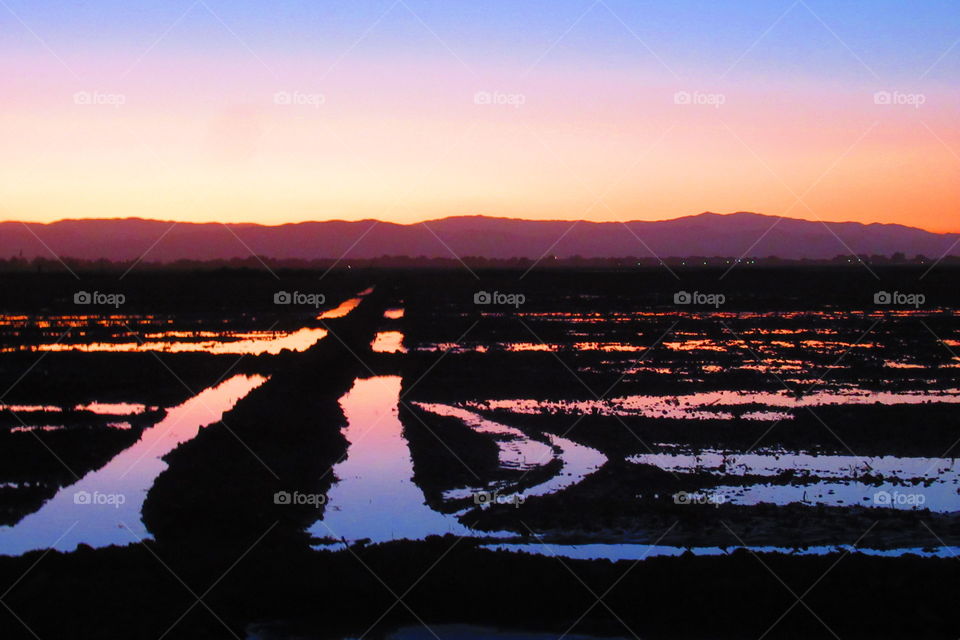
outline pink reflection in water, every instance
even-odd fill
[[[161,458],[182,443],[195,437],[202,426],[218,422],[224,413],[232,408],[238,400],[266,381],[265,377],[257,375],[236,375],[216,386],[206,389],[182,404],[169,410],[165,418],[145,431],[136,443],[116,456],[105,466],[89,473],[74,484],[63,488],[38,511],[27,516],[13,527],[0,527],[0,555],[17,555],[33,550],[53,546],[59,550],[70,551],[82,543],[97,547],[129,544],[149,536],[141,518],[141,509],[147,493],[156,478],[168,466]]]
[[[324,517],[310,528],[310,533],[319,538],[333,538],[351,541],[368,538],[374,543],[397,539],[421,539],[429,535],[451,533],[464,536],[470,532],[453,517],[433,511],[426,505],[423,492],[413,481],[413,463],[398,415],[401,378],[397,376],[382,376],[366,379],[357,379],[349,392],[339,402],[349,423],[343,432],[349,443],[346,458],[332,469],[337,481],[329,491]]]

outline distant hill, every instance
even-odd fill
[[[406,225],[371,221],[325,221],[267,226],[255,224],[177,223],[134,218],[112,219],[66,220],[47,224],[12,222],[0,222],[0,257],[53,257],[85,259],[136,260],[145,254],[148,262],[169,262],[181,259],[212,260],[250,257],[251,253],[277,259],[377,258],[385,255],[419,257],[539,258],[547,254],[565,258],[577,255],[587,258],[611,257],[774,256],[785,259],[828,259],[840,254],[889,255],[899,252],[911,257],[920,254],[936,259],[952,248],[951,254],[960,255],[960,234],[939,234],[895,224],[827,223],[741,212],[730,214],[705,213],[665,221],[599,222],[543,221],[472,216],[454,217]]]

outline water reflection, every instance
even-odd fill
[[[778,482],[710,487],[697,492],[712,503],[742,505],[772,504],[777,505],[800,504],[839,507],[855,506],[904,510],[928,510],[943,513],[960,512],[960,459],[885,456],[863,457],[836,455],[816,455],[800,452],[759,452],[746,454],[729,451],[705,450],[697,453],[660,453],[635,455],[626,459],[630,462],[654,466],[672,473],[703,474],[717,476],[782,478]]]
[[[438,513],[425,504],[424,494],[414,483],[412,458],[396,411],[401,386],[399,376],[385,376],[355,381],[353,388],[340,401],[349,424],[344,432],[349,442],[347,458],[333,468],[338,482],[329,490],[325,518],[309,529],[317,539],[364,540],[376,543],[399,539],[421,539],[429,535],[449,533],[484,540],[487,548],[576,558],[634,560],[652,556],[683,554],[688,548],[644,545],[638,542],[546,545],[519,541],[513,532],[472,530],[455,519],[476,505],[472,504],[453,516]],[[713,487],[702,492],[735,504],[806,502],[837,506],[862,505],[867,494],[877,507],[911,508],[897,498],[908,491],[923,490],[930,510],[949,511],[957,504],[956,490],[960,469],[954,460],[923,458],[828,456],[776,451],[741,454],[709,450],[698,454],[670,453],[632,456],[630,463],[649,464],[680,473],[697,471],[719,475],[777,477],[782,471],[808,479],[804,484],[763,484]],[[477,432],[490,436],[499,448],[500,467],[526,471],[560,459],[562,468],[547,480],[522,490],[505,479],[479,486],[445,490],[443,500],[467,501],[478,491],[496,491],[499,496],[545,496],[571,488],[606,463],[606,456],[593,449],[551,434],[533,434],[493,421],[462,406],[433,403],[414,403],[419,410],[459,420]],[[758,545],[753,551],[826,555],[846,548],[842,546],[820,546],[801,549]],[[867,549],[860,552],[887,555],[949,555],[951,547],[936,549]],[[696,555],[714,555],[732,552],[733,548],[702,547],[689,550]],[[315,549],[338,549],[342,543],[323,543]],[[875,496],[890,493],[888,504]]]
[[[404,335],[398,331],[381,331],[376,334],[374,339],[371,343],[371,348],[374,352],[385,353],[404,353],[408,350],[403,346]]]
[[[760,483],[743,486],[720,486],[700,491],[706,499],[736,505],[753,506],[763,504],[769,504],[782,506],[792,504],[819,505],[834,507],[847,507],[856,506],[916,511],[923,510],[940,513],[960,513],[960,501],[955,476],[951,481],[909,485],[897,482],[824,481],[807,484],[770,484]]]
[[[366,539],[374,543],[400,539],[422,539],[427,536],[451,533],[461,536],[490,537],[499,534],[469,529],[452,516],[435,511],[426,504],[423,492],[413,481],[413,465],[408,443],[404,437],[397,410],[402,379],[397,376],[381,376],[367,379],[357,379],[349,392],[339,402],[348,421],[344,434],[349,443],[346,459],[333,467],[337,481],[328,493],[324,518],[309,529],[316,538],[333,538],[351,541]],[[561,470],[548,480],[515,494],[526,497],[554,493],[577,483],[604,463],[607,459],[597,451],[556,436],[548,435],[549,443],[531,439],[520,430],[488,421],[468,411],[445,405],[420,404],[423,410],[460,419],[479,432],[492,435],[500,448],[502,466],[524,470],[543,465],[559,457],[563,464]],[[464,488],[446,492],[443,499],[469,498],[478,489]],[[485,488],[509,491],[505,482]],[[316,548],[337,548],[338,544],[324,544]]]
[[[146,405],[133,403],[124,403],[126,402],[117,403],[93,402],[85,405],[78,405],[75,410],[82,411],[87,411],[98,414],[107,415],[128,415],[144,413],[149,409]]]
[[[169,409],[165,418],[145,431],[136,443],[116,456],[105,466],[89,473],[72,485],[62,488],[36,512],[28,515],[15,525],[0,527],[0,555],[15,555],[52,546],[58,550],[69,551],[82,544],[98,547],[113,545],[126,545],[149,536],[141,518],[141,509],[147,493],[156,478],[167,466],[162,457],[182,443],[195,437],[202,426],[215,423],[243,397],[267,379],[261,375],[236,375],[214,387],[206,389],[177,407]]]
[[[556,459],[561,461],[561,469],[547,480],[521,491],[514,482],[500,481],[489,483],[484,489],[497,492],[502,500],[509,502],[514,498],[525,498],[556,493],[579,483],[606,463],[607,458],[600,452],[562,437],[544,433],[546,442],[531,437],[519,429],[488,420],[477,414],[455,406],[441,404],[415,403],[421,409],[439,415],[456,418],[479,433],[492,435],[499,448],[499,463],[501,468],[528,471],[545,465]],[[469,498],[477,492],[476,488],[460,488],[446,491],[443,495],[444,499],[455,500]]]
[[[346,459],[334,466],[333,472],[337,480],[328,493],[324,518],[308,529],[316,538],[333,538],[351,541],[367,539],[375,543],[398,539],[422,539],[429,535],[451,533],[462,536],[471,533],[452,516],[439,513],[427,506],[423,492],[413,481],[413,463],[398,414],[401,378],[397,376],[380,376],[366,379],[357,379],[349,392],[341,398],[340,404],[348,421],[344,434],[349,443]]]
[[[469,406],[482,410],[504,410],[525,414],[574,414],[632,416],[651,418],[731,420],[738,416],[728,410],[710,409],[710,407],[740,407],[756,405],[790,409],[828,405],[911,405],[933,403],[960,404],[960,389],[893,391],[875,391],[854,387],[847,387],[834,390],[820,390],[799,395],[783,390],[772,392],[737,390],[725,390],[676,395],[633,395],[600,400],[575,400],[565,401],[525,399],[478,401],[468,402]],[[740,414],[740,418],[758,420],[788,420],[793,415],[783,412],[747,411]]]
[[[825,545],[796,548],[773,546],[729,546],[683,547],[664,545],[624,544],[615,543],[579,544],[527,543],[496,543],[482,546],[492,550],[516,552],[581,560],[595,560],[604,559],[614,561],[622,560],[637,561],[655,557],[674,557],[689,553],[698,556],[713,556],[728,555],[742,548],[757,553],[779,553],[793,555],[822,555],[845,552],[874,556],[897,557],[910,554],[922,557],[935,557],[939,558],[956,557],[960,554],[960,547],[952,546],[895,548],[881,549],[847,545]]]
[[[61,343],[33,345],[29,350],[58,352],[65,351],[96,352],[142,352],[153,351],[171,353],[203,352],[216,355],[224,354],[237,355],[259,355],[266,354],[275,355],[286,349],[296,352],[303,352],[328,334],[323,328],[303,328],[292,332],[277,332],[271,331],[238,333],[224,332],[216,334],[218,339],[183,340],[179,338],[186,332],[155,333],[150,335],[157,339],[143,341],[123,342]]]
[[[476,413],[454,406],[436,403],[422,403],[418,402],[413,404],[425,411],[442,416],[456,418],[475,431],[492,436],[499,449],[499,463],[502,468],[526,471],[546,464],[552,461],[554,457],[553,449],[549,444],[530,438],[521,430],[486,419]]]
[[[57,431],[66,429],[66,426],[62,425],[22,425],[13,427],[10,430],[11,433],[18,433],[35,432],[39,431],[42,432]]]
[[[324,311],[317,316],[317,320],[324,320],[341,318],[346,316],[362,302],[362,298],[356,297],[347,300],[341,303],[337,307]]]
[[[73,342],[56,342],[0,347],[0,352],[28,351],[51,352],[146,352],[185,353],[200,352],[218,355],[276,355],[285,350],[300,352],[307,350],[328,334],[327,329],[304,327],[294,331],[171,330],[145,332],[141,338],[123,341]],[[28,316],[0,316],[0,326],[51,328],[80,328],[90,326],[123,328],[122,333],[129,337],[131,325],[150,324],[173,324],[173,318],[161,319],[151,315],[118,315],[112,316],[81,315],[73,316],[53,316],[48,319],[38,319]],[[341,318],[347,315],[361,303],[364,298],[374,290],[370,287],[338,305],[317,315],[318,320]],[[73,336],[84,337],[87,333],[79,329]]]
[[[960,479],[960,460],[953,458],[878,456],[859,457],[844,455],[818,455],[800,452],[778,451],[761,451],[750,453],[707,449],[692,453],[661,453],[639,454],[626,459],[637,464],[649,464],[674,473],[706,473],[714,475],[755,476],[775,476],[790,472],[800,477],[843,478],[871,474],[877,474],[902,480],[937,480],[957,484]]]
[[[363,299],[374,291],[374,287],[370,287],[356,294],[356,297],[346,300],[333,309],[326,310],[317,316],[317,320],[325,320],[341,318],[346,316],[358,306],[363,300]]]

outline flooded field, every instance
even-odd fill
[[[389,275],[372,272],[321,283],[316,273],[292,283],[235,283],[232,298],[191,306],[162,304],[76,313],[68,296],[42,309],[10,308],[0,323],[0,554],[12,569],[50,549],[63,559],[149,550],[173,564],[185,557],[218,572],[252,551],[266,566],[283,565],[292,582],[281,588],[277,577],[245,572],[241,585],[271,584],[278,594],[313,582],[310,571],[334,571],[360,599],[382,587],[361,581],[367,561],[391,575],[439,544],[473,572],[525,570],[545,577],[544,562],[616,580],[630,562],[648,567],[635,577],[672,573],[665,562],[695,573],[720,561],[740,568],[744,558],[789,558],[799,570],[823,561],[923,563],[923,572],[952,570],[960,551],[960,337],[956,295],[942,279],[924,308],[881,308],[849,293],[864,282],[783,293],[770,274],[726,286],[727,306],[707,309],[674,303],[670,277],[643,272],[642,288],[633,274],[486,274],[481,284],[467,274]],[[319,634],[309,606],[293,597],[289,607],[264,596],[262,606],[235,610],[228,626],[249,638],[344,637],[433,638],[400,610],[382,621],[347,606],[329,635]],[[436,618],[446,638],[549,638],[548,617],[514,632],[519,614]],[[565,637],[634,637],[605,616],[585,615]],[[486,290],[524,292],[523,305],[477,304],[475,293]],[[293,306],[276,292],[324,290],[323,301]],[[694,273],[687,288],[717,286],[712,273]],[[115,571],[133,556],[108,556]]]

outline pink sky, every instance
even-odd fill
[[[487,64],[467,71],[452,57],[397,56],[388,62],[360,53],[335,65],[278,54],[180,52],[161,49],[131,66],[131,58],[81,50],[70,57],[70,71],[40,50],[5,57],[0,64],[4,109],[0,124],[0,219],[51,221],[65,218],[134,216],[174,220],[276,223],[309,220],[374,218],[402,222],[468,214],[544,219],[657,220],[706,211],[750,211],[815,219],[902,223],[938,231],[960,231],[960,135],[955,124],[960,98],[957,89],[926,82],[921,93],[905,85],[898,94],[922,97],[923,104],[876,104],[873,91],[895,88],[871,79],[849,84],[808,77],[775,78],[755,72],[724,80],[679,80],[655,66],[635,69],[545,61],[526,76],[510,65]],[[679,91],[707,104],[683,104]],[[93,104],[77,103],[76,92],[86,92]]]

